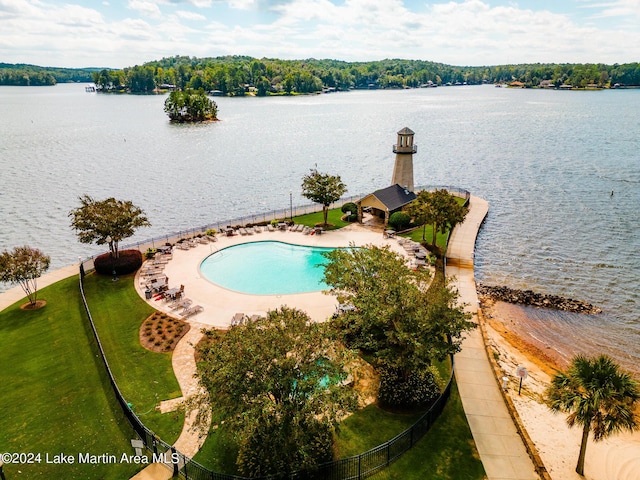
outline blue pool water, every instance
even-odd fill
[[[201,274],[210,281],[228,289],[247,294],[289,294],[319,291],[329,287],[322,281],[324,272],[322,266],[328,262],[323,253],[333,250],[332,248],[309,247],[274,241],[258,241],[227,247],[207,257],[200,265]]]

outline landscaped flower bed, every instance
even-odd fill
[[[149,350],[156,352],[169,352],[174,350],[179,340],[189,331],[190,325],[182,320],[174,318],[163,312],[157,311],[145,320],[140,327],[140,341],[141,345]]]

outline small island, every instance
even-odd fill
[[[206,96],[204,90],[200,89],[196,91],[191,90],[181,91],[172,91],[169,95],[164,104],[164,110],[169,117],[171,122],[180,123],[186,123],[212,121],[217,120],[217,103]]]

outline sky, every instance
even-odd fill
[[[171,56],[214,57],[224,55],[245,55],[257,58],[303,59],[307,58],[367,61],[395,58],[426,60],[459,66],[475,66],[526,63],[626,63],[640,61],[640,0],[536,0],[526,1],[480,0],[419,1],[413,0],[101,0],[0,0],[0,62],[76,68],[91,67],[124,68]]]

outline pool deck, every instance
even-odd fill
[[[164,270],[170,288],[184,286],[184,296],[192,300],[192,305],[200,305],[204,310],[189,319],[211,327],[228,328],[235,313],[242,313],[248,316],[255,315],[265,315],[267,311],[272,310],[284,305],[298,308],[308,313],[313,321],[324,321],[334,313],[338,304],[336,298],[320,291],[307,293],[274,295],[255,295],[236,292],[221,287],[203,277],[198,266],[206,257],[219,250],[242,243],[262,241],[277,241],[300,245],[323,247],[337,247],[373,245],[381,246],[387,245],[394,251],[406,257],[406,253],[395,239],[384,238],[381,231],[376,231],[358,224],[354,224],[338,230],[328,231],[320,235],[305,235],[301,232],[281,231],[255,233],[251,235],[218,236],[218,241],[206,244],[200,244],[188,250],[173,248],[173,259],[169,261]],[[176,315],[163,300],[152,300],[145,300],[155,308]],[[142,279],[136,277],[136,284],[138,292],[143,300],[145,287],[141,285]],[[273,268],[278,269],[278,265],[274,263]]]

